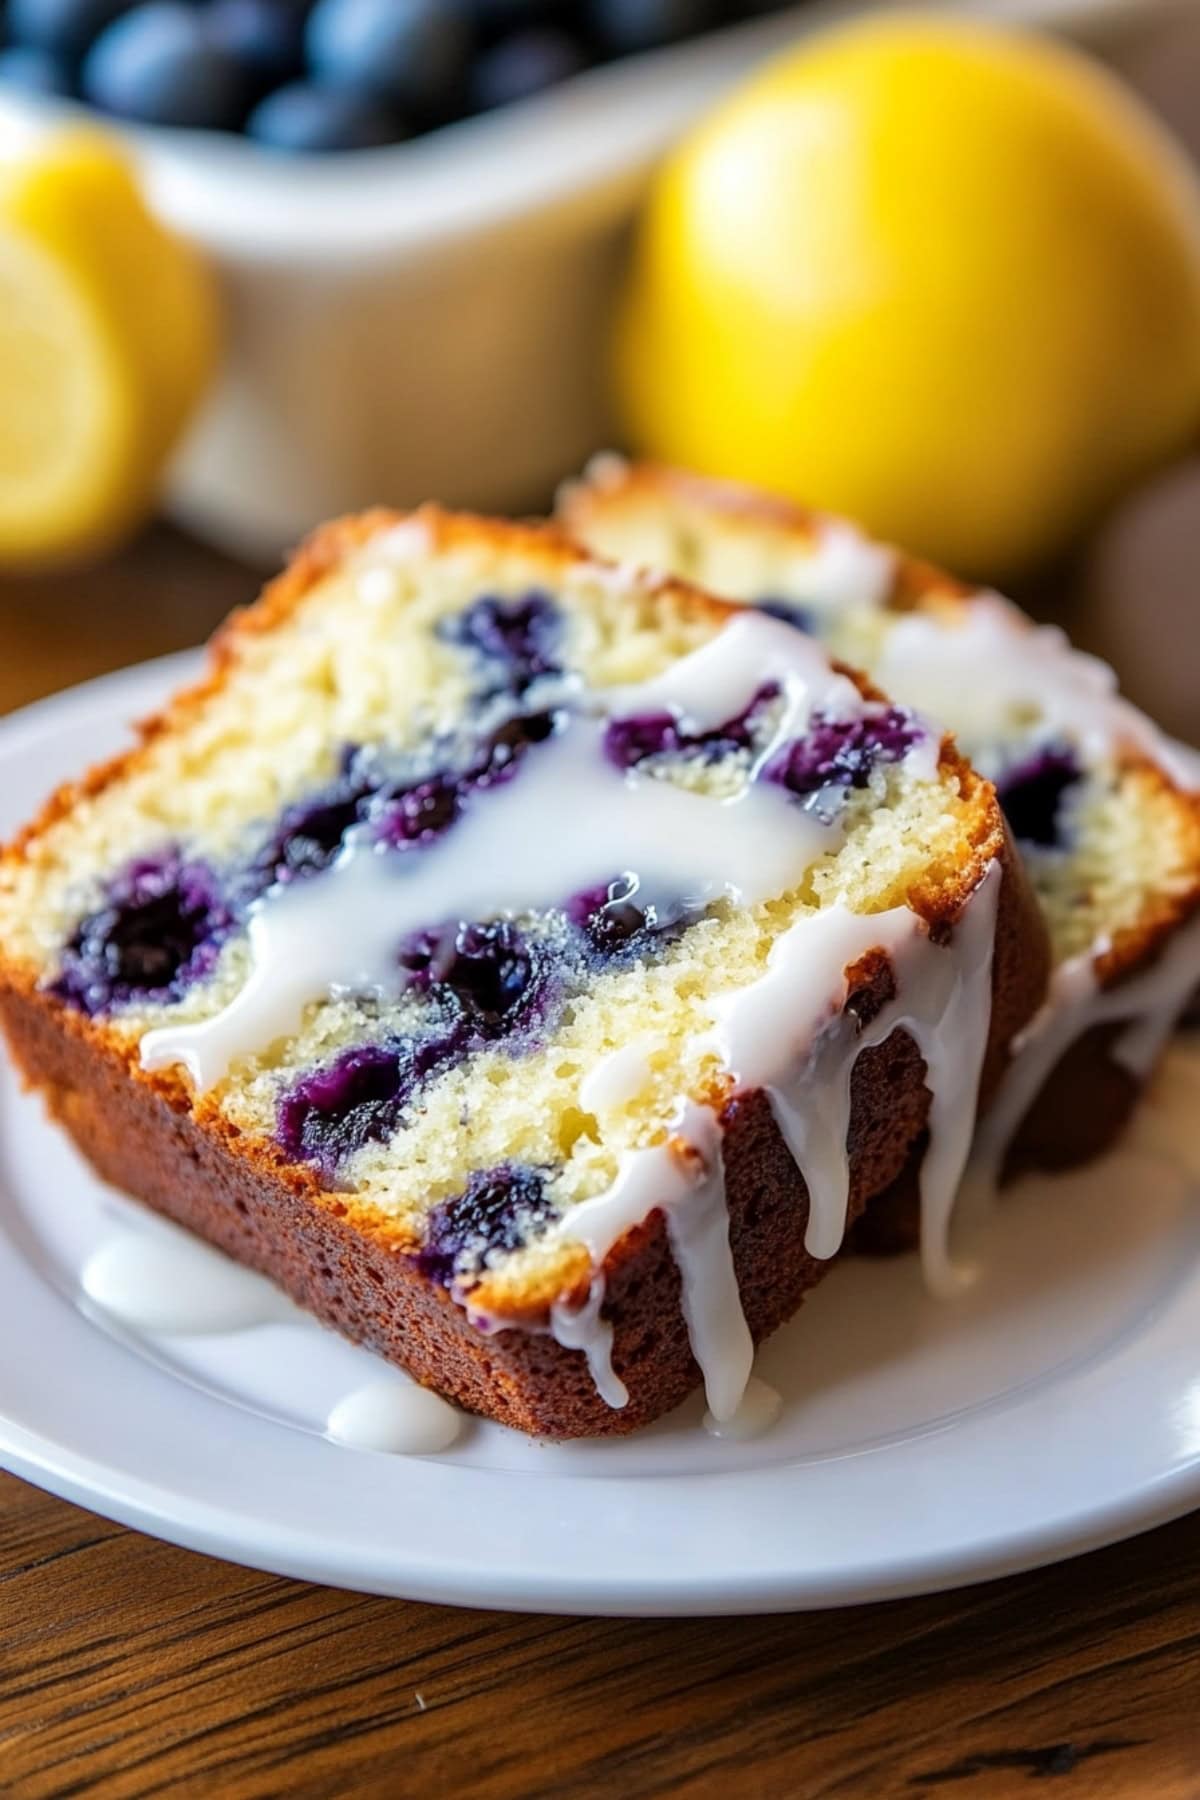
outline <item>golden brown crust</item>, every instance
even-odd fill
[[[472,1408],[525,1430],[555,1437],[628,1430],[677,1404],[697,1381],[679,1305],[679,1284],[660,1213],[620,1241],[606,1263],[607,1304],[616,1334],[616,1365],[631,1389],[630,1407],[615,1414],[596,1397],[581,1353],[563,1351],[546,1336],[513,1330],[483,1338],[444,1291],[419,1276],[403,1229],[346,1195],[328,1192],[308,1166],[291,1164],[268,1140],[241,1137],[211,1100],[194,1101],[180,1073],[143,1071],[134,1044],[37,988],[37,974],[0,951],[0,1015],[26,1079],[45,1090],[52,1110],[105,1177],[281,1282],[299,1302]],[[783,1321],[826,1269],[803,1252],[807,1192],[761,1094],[741,1094],[724,1107],[731,1233],[748,1319],[757,1339]],[[1044,987],[1047,952],[1041,921],[1008,842],[993,791],[945,741],[941,769],[969,803],[969,851],[952,878],[923,884],[911,898],[936,935],[945,937],[994,858],[1004,866],[987,1080],[1003,1058],[1007,1037],[1031,1015]],[[124,777],[160,734],[184,727],[229,678],[245,637],[275,630],[319,582],[375,534],[404,522],[404,515],[381,511],[333,522],[317,531],[254,607],[235,616],[217,635],[205,677],[140,726],[136,747],[57,792],[3,856],[18,859],[81,799]],[[851,1123],[851,1218],[899,1176],[929,1112],[921,1060],[911,1040],[898,1031],[880,1049],[864,1052],[854,1072]],[[427,507],[417,514],[438,546],[489,544],[566,564],[595,561],[555,530],[448,515]],[[665,577],[639,583],[634,595],[725,619],[740,609]],[[857,971],[856,1004],[891,976],[885,961]],[[846,671],[870,697],[877,692],[860,675]]]
[[[564,483],[556,507],[556,520],[565,532],[586,539],[586,522],[597,492],[606,500],[627,498],[655,501],[666,494],[719,515],[725,522],[758,531],[765,527],[806,539],[815,539],[823,526],[836,522],[832,516],[764,490],[651,462],[626,462],[618,457],[602,457],[583,480]],[[941,569],[894,546],[889,546],[895,559],[893,584],[886,603],[895,610],[911,610],[918,602],[935,596],[942,605],[970,597],[976,589]]]

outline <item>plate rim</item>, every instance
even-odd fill
[[[483,1582],[477,1568],[443,1566],[433,1572],[411,1564],[385,1579],[312,1547],[307,1538],[280,1528],[278,1544],[247,1535],[234,1514],[187,1502],[195,1517],[148,1503],[155,1490],[137,1477],[125,1477],[135,1494],[116,1490],[105,1467],[18,1426],[0,1411],[0,1467],[57,1498],[166,1543],[280,1577],[377,1596],[490,1611],[533,1612],[576,1617],[705,1617],[766,1615],[829,1610],[955,1591],[1069,1561],[1172,1523],[1200,1507],[1200,1473],[1190,1468],[1164,1478],[1152,1507],[1139,1492],[1049,1529],[1030,1527],[994,1544],[988,1553],[966,1552],[944,1558],[938,1550],[899,1566],[890,1578],[877,1573],[782,1577],[640,1577],[634,1590],[606,1577],[567,1584],[562,1576],[529,1569]],[[473,1479],[488,1472],[471,1469]]]

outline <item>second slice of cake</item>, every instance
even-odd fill
[[[1045,989],[1047,946],[991,790],[918,715],[883,698],[785,623],[719,603],[681,584],[622,574],[545,532],[425,511],[407,518],[375,514],[325,528],[266,597],[219,638],[209,677],[144,728],[138,748],[59,793],[0,863],[0,1010],[22,1068],[103,1175],[285,1285],[301,1303],[468,1407],[529,1431],[563,1436],[628,1429],[674,1406],[700,1378],[718,1418],[736,1410],[756,1342],[790,1315],[870,1200],[898,1178],[921,1142],[926,1261],[934,1281],[950,1279],[945,1236],[980,1084],[988,1086]]]
[[[981,1176],[1073,1165],[1103,1151],[1119,1133],[1175,1022],[1200,980],[1200,802],[1194,764],[1118,693],[1112,671],[995,593],[972,589],[918,559],[871,540],[847,521],[812,513],[754,489],[609,457],[598,459],[586,479],[563,490],[561,517],[582,542],[637,565],[669,570],[793,624],[866,671],[897,698],[950,730],[975,767],[994,781],[1051,936],[1054,968],[1048,1001],[1022,1038],[981,1127],[976,1156]],[[888,1236],[911,1236],[903,1204],[890,1213]],[[879,1237],[883,1213],[870,1222]]]

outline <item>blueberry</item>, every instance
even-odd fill
[[[209,37],[205,16],[177,0],[148,0],[112,23],[99,37],[84,61],[81,79],[84,96],[102,110],[144,122],[195,128],[233,128],[243,116],[247,81],[233,56]]]
[[[756,609],[808,635],[816,635],[818,631],[817,616],[812,609],[794,601],[782,598],[766,597],[754,602]]]
[[[665,754],[680,754],[712,760],[752,749],[764,714],[779,693],[778,684],[768,683],[759,689],[742,713],[707,731],[692,734],[684,731],[673,714],[665,711],[633,715],[611,720],[606,728],[604,740],[605,754],[620,769],[630,769],[650,757]]]
[[[72,90],[70,72],[64,61],[50,52],[33,46],[15,46],[0,52],[0,85],[48,95],[69,95]]]
[[[245,877],[245,891],[257,894],[274,881],[285,881],[326,868],[342,846],[347,832],[357,823],[366,823],[377,840],[395,849],[425,848],[455,824],[472,793],[510,778],[527,749],[546,740],[557,729],[563,715],[556,712],[513,716],[476,742],[458,767],[436,769],[416,780],[386,779],[368,751],[349,751],[343,759],[343,772],[328,788],[287,809],[262,850],[256,855]]]
[[[395,848],[422,847],[434,841],[455,823],[472,793],[510,779],[528,748],[549,738],[559,726],[561,713],[539,713],[511,717],[479,743],[465,769],[440,771],[415,784],[382,790],[373,803],[370,814],[380,840]]]
[[[5,14],[8,37],[16,44],[32,46],[72,61],[82,56],[97,35],[132,4],[132,0],[9,0]]]
[[[434,120],[458,108],[464,95],[474,38],[468,14],[455,0],[317,0],[306,29],[306,46],[310,70],[319,80],[378,94],[408,116]]]
[[[402,948],[399,961],[410,977],[411,989],[438,1002],[429,1015],[433,1029],[422,1035],[383,1045],[360,1046],[343,1053],[331,1063],[302,1077],[279,1101],[276,1137],[292,1159],[317,1162],[328,1175],[365,1144],[391,1136],[425,1083],[446,1068],[503,1037],[510,1037],[534,1015],[544,993],[542,955],[507,920],[480,925],[465,924],[417,933]]]
[[[304,73],[304,31],[308,8],[305,0],[213,0],[206,13],[209,40],[229,53],[252,79],[256,88],[262,89],[283,83]]]
[[[478,924],[460,922],[448,928],[419,934],[405,949],[401,956],[416,988],[449,998],[476,1035],[486,1040],[509,1033],[534,1009],[541,985],[542,958],[516,926],[507,920]]]
[[[507,720],[484,741],[479,755],[467,774],[470,785],[489,786],[507,778],[528,749],[546,741],[559,729],[564,717],[563,712],[542,712],[534,714],[519,715]]]
[[[397,115],[385,103],[366,92],[296,81],[269,94],[252,111],[245,127],[249,136],[272,149],[297,153],[366,149],[401,142],[408,134]]]
[[[394,848],[428,845],[445,832],[458,818],[465,789],[461,780],[450,774],[437,774],[412,786],[385,791],[376,803],[373,813],[379,839]]]
[[[650,757],[680,750],[685,740],[674,714],[665,711],[630,716],[610,721],[606,729],[604,743],[605,753],[616,766],[623,769],[631,768]]]
[[[689,923],[689,909],[682,904],[666,907],[636,900],[639,888],[638,876],[628,872],[594,888],[580,892],[569,899],[564,909],[571,922],[584,933],[592,950],[606,960],[622,955],[638,956],[663,948],[676,939]]]
[[[997,781],[998,798],[1014,836],[1019,841],[1049,848],[1060,846],[1062,839],[1062,805],[1065,794],[1082,778],[1082,771],[1071,748],[1067,745],[1049,744],[1001,775]]]
[[[721,0],[589,0],[588,19],[597,42],[608,55],[618,56],[656,48],[704,32],[720,22],[722,14]]]
[[[366,818],[384,779],[374,751],[350,744],[342,753],[337,775],[323,788],[312,792],[284,809],[277,823],[242,871],[234,889],[240,904],[252,900],[273,884],[286,882],[321,871],[333,861],[352,827]]]
[[[476,61],[471,80],[471,102],[476,110],[489,110],[527,98],[572,76],[587,66],[588,58],[581,43],[569,33],[556,27],[542,26],[516,32],[482,52]]]
[[[346,1050],[331,1063],[302,1077],[281,1099],[277,1110],[276,1133],[280,1145],[292,1160],[312,1162],[330,1179],[352,1155],[369,1143],[383,1141],[401,1125],[405,1111],[425,1081],[454,1060],[462,1051],[461,1034],[452,1033],[390,1045],[365,1045]]]
[[[252,865],[252,885],[259,891],[275,882],[285,882],[323,870],[334,860],[348,831],[361,819],[365,803],[375,790],[368,779],[347,775],[325,791],[285,809],[275,831]]]
[[[426,1242],[416,1259],[424,1275],[446,1287],[457,1277],[477,1272],[489,1252],[511,1252],[523,1246],[534,1233],[558,1215],[546,1192],[543,1172],[523,1165],[506,1164],[473,1174],[465,1190],[432,1210],[426,1222]]]
[[[625,875],[571,897],[564,907],[568,918],[587,934],[593,948],[605,955],[610,955],[626,947],[648,928],[647,913],[634,903],[632,896],[637,890],[636,877]]]
[[[272,885],[319,872],[331,865],[355,825],[363,824],[375,840],[394,849],[410,850],[427,847],[455,824],[472,793],[510,779],[526,750],[552,736],[564,716],[560,711],[513,716],[471,745],[458,767],[436,769],[418,779],[388,778],[374,752],[350,748],[343,755],[340,773],[327,787],[286,808],[276,825],[242,871],[236,888],[239,901],[251,900]]]
[[[52,991],[92,1015],[131,999],[168,1000],[178,998],[185,987],[213,968],[220,943],[234,921],[211,870],[199,861],[186,861],[173,849],[157,857],[137,859],[108,883],[102,907],[82,920],[63,951],[61,973]]]
[[[818,812],[832,791],[864,788],[878,763],[899,761],[923,734],[923,729],[911,715],[899,708],[891,708],[843,721],[814,712],[805,735],[782,748],[765,770],[766,779],[777,782],[797,797],[812,801]]]
[[[492,595],[483,595],[460,613],[440,621],[437,634],[445,640],[472,651],[488,665],[491,677],[484,692],[489,695],[506,690],[520,697],[537,678],[561,672],[559,650],[563,629],[562,613],[552,598],[538,589],[511,600]]]

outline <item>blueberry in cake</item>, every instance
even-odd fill
[[[304,1306],[468,1407],[537,1434],[626,1431],[676,1405],[700,1379],[719,1418],[737,1408],[755,1343],[791,1314],[871,1199],[892,1184],[927,1137],[922,1193],[930,1274],[947,1278],[946,1229],[980,1083],[994,1083],[1010,1040],[1040,1004],[1049,961],[1041,927],[990,787],[914,711],[885,699],[789,624],[593,560],[555,533],[424,511],[406,518],[377,513],[325,527],[263,599],[218,636],[207,678],[143,727],[138,748],[61,791],[0,859],[0,1013],[23,1071],[103,1176],[282,1283]]]
[[[867,539],[852,526],[747,488],[606,457],[561,496],[560,516],[570,532],[602,553],[645,567],[668,570],[793,623],[950,732],[977,769],[993,781],[1047,924],[1055,965],[1048,1001],[1022,1037],[979,1133],[978,1166],[989,1179],[1027,1166],[1066,1167],[1104,1149],[1119,1132],[1174,1022],[1200,979],[1200,810],[1194,769],[1142,714],[1118,696],[1111,671],[995,594],[969,589],[934,568]]]

